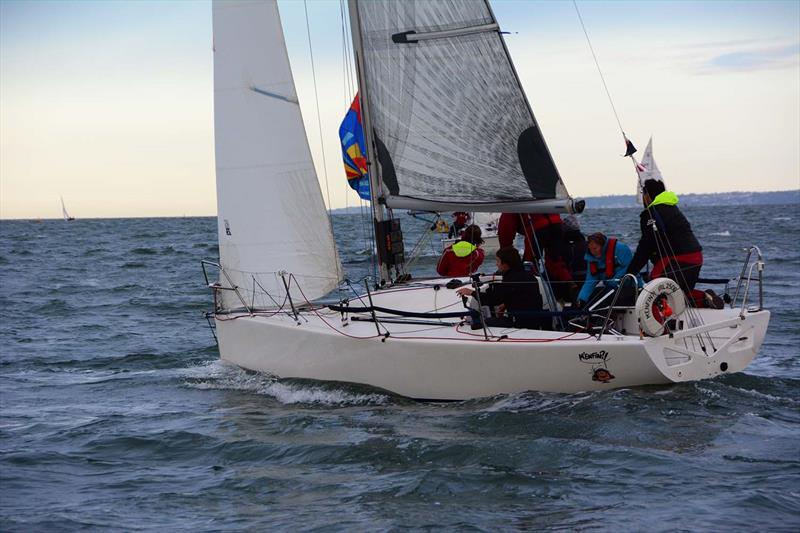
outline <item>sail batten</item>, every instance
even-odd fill
[[[495,23],[477,25],[457,29],[423,32],[418,32],[415,30],[410,30],[400,33],[392,35],[393,42],[400,43],[415,43],[421,40],[426,40],[453,37],[475,33],[499,30],[499,25]]]

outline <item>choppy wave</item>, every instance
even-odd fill
[[[138,247],[133,249],[128,253],[139,255],[154,255],[158,254],[158,250],[152,248],[146,247]]]
[[[772,217],[776,210],[743,206],[729,223],[715,209],[685,209],[705,251],[704,272],[736,277],[741,269],[741,245],[759,243],[767,261],[765,304],[774,312],[762,353],[746,371],[704,382],[571,394],[528,392],[449,403],[418,403],[366,386],[269,377],[222,363],[203,314],[212,305],[199,260],[217,257],[215,218],[80,221],[76,223],[4,221],[0,239],[0,395],[2,402],[0,424],[2,487],[0,529],[14,531],[79,529],[234,530],[331,529],[330,516],[336,516],[336,528],[358,530],[451,530],[646,529],[657,523],[684,530],[797,530],[800,420],[800,358],[796,357],[800,279],[797,216]],[[337,218],[335,228],[347,278],[358,281],[371,273],[370,251],[359,216]],[[638,210],[591,210],[580,217],[584,232],[603,231],[622,236],[634,247],[638,236]],[[412,267],[414,276],[432,275],[439,252],[430,246]],[[411,249],[428,224],[402,219],[407,251]],[[653,479],[671,496],[653,500]]]
[[[268,396],[283,404],[297,404],[320,405],[335,407],[362,405],[384,405],[390,401],[390,397],[385,394],[355,392],[352,385],[306,380],[280,380],[273,376],[244,370],[229,364],[217,360],[187,370],[185,384],[190,387],[201,389],[233,390],[253,393]]]

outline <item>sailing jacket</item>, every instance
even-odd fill
[[[502,274],[502,283],[492,283],[480,296],[481,305],[493,307],[501,304],[505,304],[506,312],[516,327],[525,328],[539,328],[543,322],[541,317],[533,317],[528,313],[542,311],[543,307],[542,298],[539,288],[538,280],[534,273],[519,269],[521,270],[510,270]]]
[[[702,264],[702,248],[692,230],[689,222],[677,207],[678,197],[672,191],[663,191],[653,201],[640,215],[640,223],[641,237],[636,250],[626,272],[638,274],[649,260],[655,265],[672,259],[679,264],[691,265]],[[650,224],[651,216],[655,223],[659,234],[657,242],[654,229]]]
[[[621,278],[626,274],[633,255],[629,247],[613,238],[608,238],[602,249],[599,258],[586,251],[585,255],[586,265],[586,278],[578,296],[579,301],[587,302],[598,282],[603,281],[606,287],[613,288],[617,287]]]
[[[464,277],[476,272],[483,262],[485,257],[484,250],[466,241],[458,241],[445,249],[437,265],[437,271],[441,276],[458,277]]]

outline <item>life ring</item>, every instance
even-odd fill
[[[686,301],[682,291],[676,282],[668,278],[656,278],[645,285],[637,299],[636,306],[636,313],[641,331],[652,338],[664,334],[665,323],[683,313],[686,308]]]

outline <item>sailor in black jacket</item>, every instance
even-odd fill
[[[663,182],[656,180],[647,180],[644,185],[643,198],[645,208],[640,215],[641,238],[627,271],[629,273],[638,274],[648,261],[653,262],[653,268],[650,273],[650,279],[665,277],[675,280],[687,294],[697,292],[696,298],[703,299],[704,294],[693,290],[697,282],[703,262],[702,247],[693,232],[689,222],[677,206],[678,198],[673,192],[665,190]]]
[[[480,302],[482,306],[487,306],[499,309],[498,316],[486,320],[486,325],[495,326],[537,329],[546,328],[550,325],[551,319],[534,315],[543,310],[542,296],[540,292],[537,277],[532,273],[524,270],[522,261],[517,249],[512,247],[498,249],[496,256],[497,270],[502,273],[502,282],[492,284],[480,294]],[[474,290],[469,287],[461,287],[455,292],[462,296],[474,295]],[[507,316],[501,318],[503,314]]]

